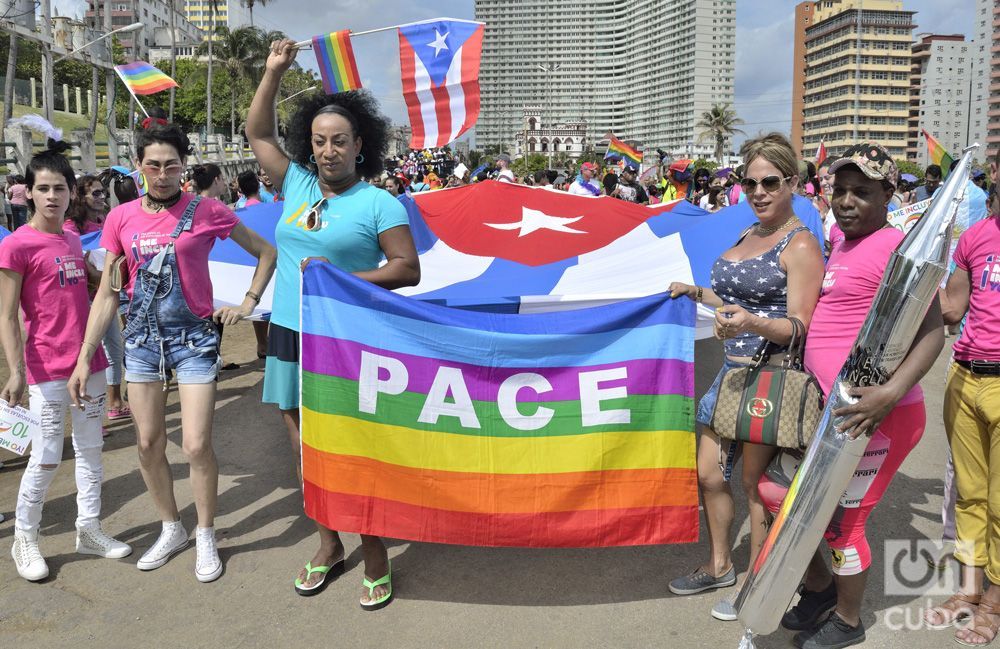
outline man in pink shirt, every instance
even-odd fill
[[[995,196],[991,216],[972,226],[961,235],[954,254],[955,269],[940,297],[946,324],[957,324],[966,316],[966,323],[954,347],[954,362],[950,368],[944,403],[944,420],[952,455],[957,496],[955,504],[956,559],[965,567],[959,592],[927,613],[928,623],[940,626],[971,616],[972,621],[956,632],[956,638],[961,644],[982,645],[990,643],[1000,631],[1000,466],[1000,348],[1000,220]],[[1000,153],[990,166],[994,181],[1000,180],[1000,157]],[[989,581],[986,593],[982,592],[984,577]]]

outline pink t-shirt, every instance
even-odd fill
[[[210,318],[213,312],[213,290],[209,274],[208,256],[217,238],[225,239],[240,221],[234,212],[216,199],[203,198],[196,211],[191,230],[179,236],[175,246],[182,292],[192,312],[201,318]],[[139,266],[154,256],[171,241],[170,237],[194,195],[186,194],[174,206],[157,214],[149,214],[142,209],[142,200],[138,199],[112,209],[104,223],[101,245],[113,255],[125,254],[129,276],[127,290],[130,297]]]
[[[72,232],[81,236],[102,230],[103,224],[94,221],[88,220],[84,222],[83,232],[80,232],[75,221],[68,218],[64,221],[63,230],[67,232]]]
[[[841,238],[835,243],[827,264],[820,297],[808,329],[805,352],[805,368],[816,377],[824,394],[828,395],[832,385],[847,359],[857,335],[867,316],[887,266],[891,254],[903,238],[903,233],[896,228],[884,228],[860,239],[848,240]],[[903,405],[923,401],[923,394],[918,383],[896,405]]]
[[[1000,217],[995,216],[983,220],[969,228],[960,236],[954,256],[955,266],[970,273],[971,289],[968,316],[960,338],[954,345],[954,358],[965,361],[978,360],[1000,361]]]
[[[79,236],[71,233],[55,234],[42,233],[30,226],[20,227],[0,243],[0,267],[19,273],[22,277],[20,301],[26,331],[25,354],[27,380],[29,384],[68,379],[74,370],[84,337],[89,310],[86,268]],[[91,362],[91,372],[99,372],[109,365],[102,350],[98,348]]]

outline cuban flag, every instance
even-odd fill
[[[437,20],[399,27],[400,62],[403,92],[409,115],[412,134],[409,147],[416,149],[445,146],[475,125],[480,111],[480,92],[478,78],[484,30],[483,23],[455,20]]]

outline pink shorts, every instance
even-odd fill
[[[881,499],[902,463],[921,438],[926,422],[924,402],[896,406],[882,422],[871,438],[856,471],[842,497],[824,535],[833,556],[833,573],[840,575],[852,575],[861,573],[869,567],[871,562],[871,551],[865,535],[865,523],[870,513]],[[764,472],[758,484],[758,491],[766,507],[773,513],[778,512],[788,488]]]

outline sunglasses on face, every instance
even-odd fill
[[[750,194],[754,193],[758,185],[765,191],[769,193],[773,193],[779,190],[783,182],[789,181],[792,177],[782,177],[775,175],[770,175],[759,180],[751,178],[743,178],[740,183],[745,193]]]
[[[303,225],[306,230],[311,231],[318,231],[322,226],[322,210],[325,205],[327,198],[323,197],[316,201],[298,220],[299,224]]]

